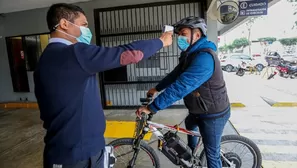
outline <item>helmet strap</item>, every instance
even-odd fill
[[[193,43],[192,45],[194,32],[192,28],[191,29],[191,34],[190,45],[186,51],[189,51],[192,47]]]
[[[192,28],[191,31],[191,36],[190,45],[192,45],[193,39],[193,33],[194,35],[193,30]]]

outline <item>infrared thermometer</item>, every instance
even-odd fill
[[[171,31],[175,30],[174,29],[174,27],[169,25],[166,25],[164,26],[162,32],[163,30],[163,33]]]

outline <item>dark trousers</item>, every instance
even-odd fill
[[[198,131],[198,126],[202,139],[206,155],[208,168],[221,168],[222,164],[220,156],[220,144],[223,131],[225,126],[227,122],[230,117],[230,111],[223,116],[219,118],[207,119],[201,119],[196,117],[195,115],[191,114],[188,115],[185,121],[186,128],[189,130]],[[196,137],[188,135],[188,143],[189,147],[193,150],[197,145],[198,141],[198,137]]]
[[[103,168],[104,166],[104,149],[97,154],[98,155],[93,156],[86,160],[81,161],[71,165],[44,165],[44,168]]]

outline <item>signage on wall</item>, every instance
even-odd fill
[[[267,15],[268,7],[268,0],[240,0],[238,6],[239,4],[239,16],[254,16],[263,15]]]

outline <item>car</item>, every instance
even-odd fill
[[[286,61],[290,62],[295,63],[297,62],[297,54],[295,53],[296,54],[290,53],[285,53],[282,55],[281,55],[277,52],[269,52],[265,57],[265,59],[269,66],[277,66],[279,65],[281,61]]]
[[[296,63],[297,63],[297,54],[286,54],[282,55],[282,56],[281,60],[282,59],[289,62]]]
[[[264,69],[265,61],[260,58],[258,58],[256,59],[248,55],[241,53],[231,53],[233,54],[228,54],[223,56],[220,60],[221,66],[224,71],[231,72],[235,71],[238,66],[239,65],[243,62],[245,62],[248,64],[247,68],[249,68],[251,66],[256,67],[258,71],[262,71]]]
[[[268,65],[271,66],[278,66],[280,64],[281,58],[280,54],[278,52],[272,51],[270,53],[269,51],[265,57],[265,59]]]

